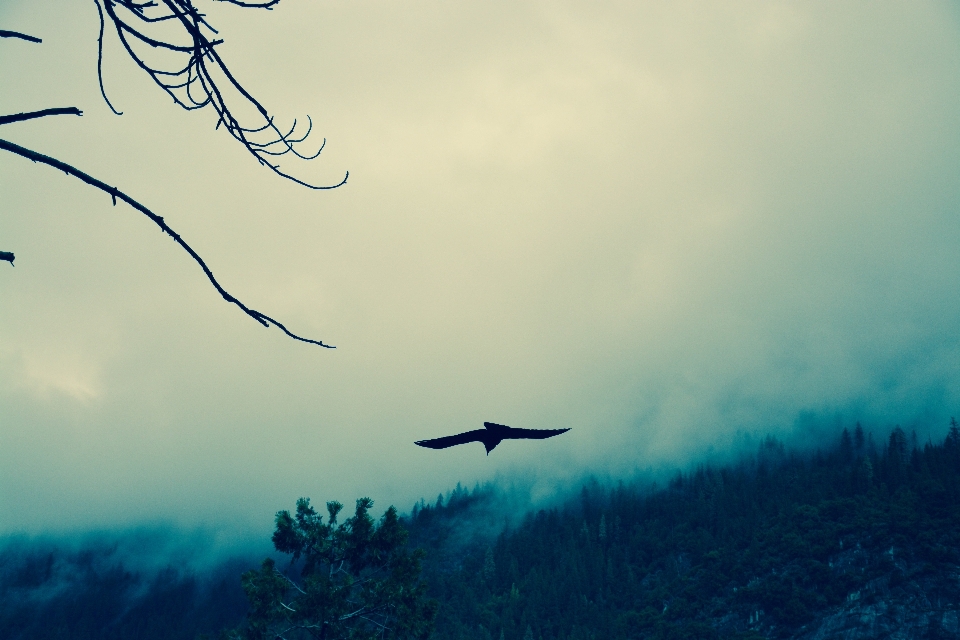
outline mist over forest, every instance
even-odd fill
[[[917,637],[952,637],[958,612],[950,607],[957,590],[950,577],[960,569],[960,432],[955,423],[945,437],[924,441],[900,428],[878,434],[857,426],[793,449],[768,436],[749,451],[744,448],[684,469],[639,474],[618,480],[587,478],[579,486],[537,501],[517,483],[454,488],[429,501],[421,499],[403,517],[411,547],[425,548],[424,573],[429,595],[440,602],[434,638],[526,638],[533,632],[542,638],[793,638],[865,613],[844,610],[894,601],[901,613],[876,615],[880,630],[909,625]],[[157,526],[138,530],[87,532],[55,537],[9,536],[0,543],[0,633],[6,638],[211,638],[241,623],[249,608],[239,577],[267,555],[275,557],[281,570],[292,573],[296,567],[261,541],[218,541],[218,533]],[[916,610],[918,599],[937,598],[933,616]]]

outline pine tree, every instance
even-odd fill
[[[864,430],[858,421],[856,424],[854,435],[854,441],[856,453],[859,455],[863,453],[865,442]]]
[[[960,426],[955,418],[951,417],[950,425],[950,429],[944,441],[944,448],[953,458],[960,458]]]
[[[297,501],[296,515],[281,510],[276,516],[276,527],[272,540],[277,551],[292,555],[291,567],[298,563],[301,572],[298,581],[279,571],[271,559],[264,560],[260,570],[246,572],[241,579],[250,604],[247,623],[230,635],[245,640],[264,640],[275,638],[321,637],[328,640],[405,639],[426,640],[432,632],[437,603],[425,597],[426,585],[420,580],[422,551],[409,552],[406,548],[407,535],[394,508],[390,507],[377,524],[368,513],[374,502],[368,498],[357,499],[355,515],[338,524],[338,516],[343,506],[337,502],[327,502],[328,523],[314,510],[306,497]]]
[[[840,446],[840,458],[845,463],[851,462],[853,458],[853,443],[848,430],[844,428],[841,435]]]
[[[485,553],[482,575],[483,579],[488,583],[492,583],[496,575],[496,566],[492,546],[488,546]]]

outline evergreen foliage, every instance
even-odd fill
[[[852,435],[845,429],[833,448],[808,454],[791,453],[770,437],[751,458],[723,467],[702,466],[673,478],[665,488],[587,484],[578,496],[557,507],[528,514],[518,526],[503,531],[493,543],[457,539],[451,534],[468,523],[478,504],[494,499],[490,491],[454,492],[445,505],[418,506],[411,517],[411,536],[428,550],[424,574],[440,604],[435,639],[518,640],[529,637],[557,640],[597,638],[728,638],[789,637],[801,631],[814,617],[855,597],[880,578],[895,583],[925,575],[945,596],[956,595],[956,586],[947,586],[944,568],[960,565],[960,429],[954,421],[944,442],[920,447],[898,426],[879,449],[858,425]]]
[[[113,540],[94,543],[71,550],[55,544],[13,540],[0,551],[0,638],[7,640],[161,640],[193,640],[199,632],[213,633],[243,618],[247,605],[237,577],[251,563],[240,559],[226,561],[200,575],[171,565],[155,573],[133,563]],[[152,545],[129,533],[125,541],[149,550]]]
[[[299,581],[278,570],[273,559],[265,558],[260,569],[243,573],[242,583],[250,604],[246,625],[228,635],[246,640],[316,638],[321,640],[408,639],[425,640],[431,633],[436,604],[424,597],[425,586],[420,580],[422,550],[411,552],[406,547],[407,535],[394,508],[390,506],[378,524],[368,513],[374,502],[368,498],[357,499],[355,514],[341,523],[337,519],[343,505],[337,502],[327,502],[327,524],[305,497],[298,500],[295,516],[281,510],[276,516],[276,527],[272,540],[277,551],[292,555],[291,566],[299,566]]]

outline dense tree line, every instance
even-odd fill
[[[490,499],[489,491],[457,492],[435,505],[417,505],[410,524],[416,541],[428,549],[427,580],[440,603],[435,639],[567,640],[593,638],[713,638],[789,637],[799,633],[819,614],[870,591],[865,588],[882,578],[888,584],[921,577],[955,601],[957,589],[945,568],[960,565],[960,433],[955,422],[943,443],[920,445],[898,427],[880,447],[857,425],[852,434],[845,429],[834,446],[824,451],[791,454],[775,439],[764,440],[755,456],[721,468],[704,465],[674,478],[665,487],[590,484],[560,507],[530,513],[519,525],[505,530],[493,541],[452,542],[459,522],[469,523],[479,504]]]
[[[156,539],[132,533],[122,542],[107,535],[72,548],[64,544],[15,540],[8,542],[0,552],[0,638],[40,640],[68,639],[73,640],[179,639],[191,640],[203,632],[216,632],[225,626],[235,624],[247,611],[247,603],[239,579],[240,572],[252,565],[251,560],[243,558],[226,560],[201,573],[182,562],[150,567],[149,556],[157,553]],[[129,555],[130,547],[138,547],[146,558],[139,560]]]
[[[955,422],[943,442],[922,444],[899,428],[877,443],[858,426],[817,452],[791,452],[775,439],[765,439],[755,453],[734,464],[698,466],[659,485],[622,483],[609,487],[593,481],[553,507],[523,514],[496,487],[458,488],[430,504],[421,501],[406,517],[384,520],[391,530],[401,525],[409,531],[408,549],[424,548],[423,577],[439,606],[432,638],[439,640],[554,640],[660,638],[758,638],[799,637],[830,609],[886,598],[895,600],[907,585],[920,585],[931,607],[955,606],[960,597],[960,430]],[[66,638],[193,639],[202,633],[216,638],[220,629],[237,628],[249,611],[240,578],[246,570],[248,596],[259,558],[253,555],[200,571],[175,563],[160,571],[140,569],[110,541],[67,549],[54,543],[8,541],[0,551],[0,638]],[[282,551],[293,553],[315,528],[322,541],[335,534],[301,507],[303,524],[287,514],[277,529],[298,534],[281,540]],[[275,565],[295,580],[305,565],[288,570],[282,560]]]

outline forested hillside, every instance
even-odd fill
[[[773,438],[735,464],[695,467],[660,486],[637,482],[607,486],[592,481],[551,508],[523,514],[497,487],[457,489],[431,504],[419,503],[405,520],[412,545],[425,548],[424,576],[440,606],[433,638],[440,640],[560,640],[636,638],[960,638],[960,430],[955,423],[942,443],[920,443],[899,428],[876,442],[858,427],[812,452],[791,452]],[[9,540],[0,547],[0,638],[60,638],[191,639],[239,623],[247,608],[240,584],[240,572],[259,564],[261,553],[201,567],[169,558],[166,565],[136,561],[130,550],[150,553],[150,543],[127,538],[68,545],[24,539]]]
[[[411,523],[414,539],[428,550],[427,579],[441,604],[435,635],[437,639],[505,639],[834,637],[844,631],[851,637],[958,637],[957,612],[960,596],[960,433],[954,423],[944,443],[919,445],[898,427],[880,447],[857,428],[823,450],[807,454],[789,453],[774,439],[765,440],[756,456],[721,468],[705,466],[675,477],[666,487],[589,485],[560,507],[528,514],[522,523],[487,543],[462,537],[478,512],[496,508],[492,494],[457,491],[443,504],[415,509]]]
[[[235,625],[246,613],[247,601],[240,587],[240,573],[255,565],[257,558],[224,560],[212,567],[200,567],[163,551],[164,541],[158,545],[154,535],[141,535],[135,532],[114,536],[106,534],[90,537],[78,544],[48,541],[12,540],[0,549],[0,638],[7,640],[127,640],[192,640],[201,632],[213,633],[228,625]],[[132,556],[138,549],[145,561]],[[159,557],[164,565],[151,566]]]

